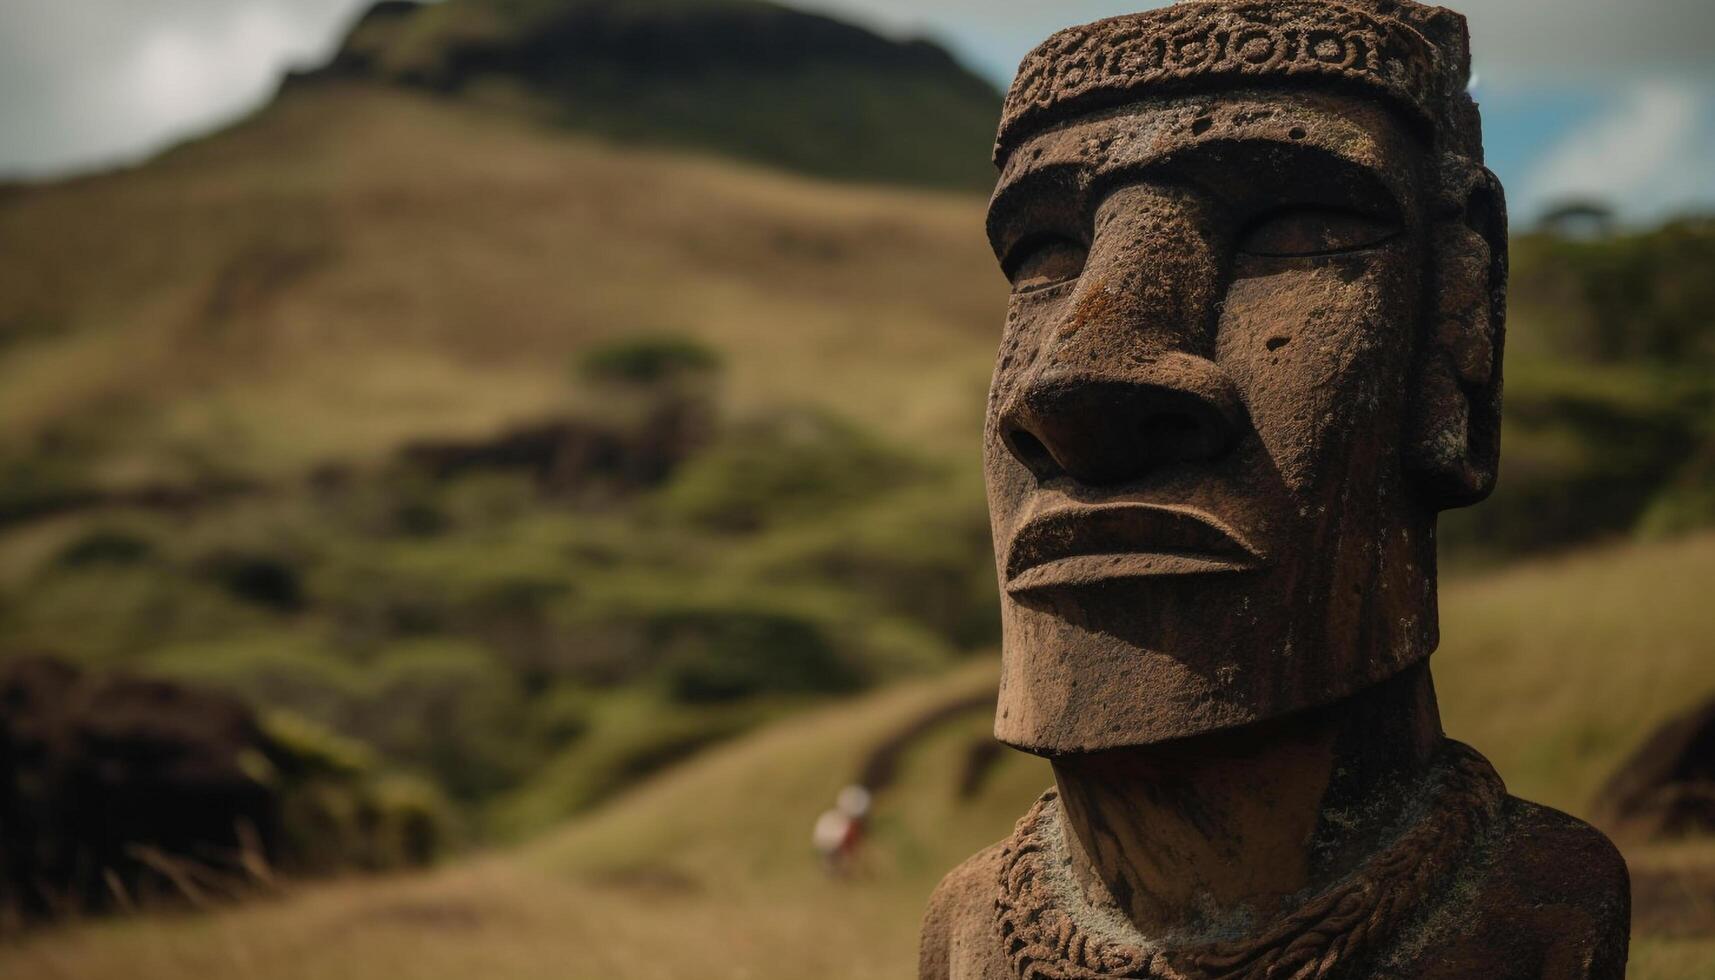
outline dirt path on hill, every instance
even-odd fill
[[[877,795],[890,787],[897,778],[901,763],[907,753],[942,726],[966,714],[982,709],[992,709],[996,696],[994,692],[984,691],[976,694],[964,695],[941,703],[920,714],[874,746],[867,755],[854,782]],[[968,771],[962,785],[971,783]],[[973,750],[972,755],[980,754]]]

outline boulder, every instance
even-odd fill
[[[280,795],[268,779],[275,753],[251,709],[227,695],[163,681],[92,672],[49,656],[24,656],[0,662],[0,800],[0,911],[14,922],[103,910],[170,894],[197,901],[267,872],[280,843]]]
[[[1715,833],[1715,701],[1710,701],[1664,724],[1618,767],[1602,788],[1592,810],[1597,822],[1616,835],[1640,839],[1667,839]]]

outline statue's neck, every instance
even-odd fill
[[[1260,930],[1283,911],[1288,897],[1336,882],[1383,846],[1441,742],[1442,734],[1429,670],[1426,663],[1333,706],[1245,728],[1166,744],[1054,760],[1071,861],[1078,882],[1093,903],[1114,906],[1148,936],[1193,936],[1236,927]]]

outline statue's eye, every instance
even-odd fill
[[[1294,207],[1267,213],[1249,226],[1240,237],[1238,251],[1248,255],[1262,257],[1307,257],[1353,252],[1380,246],[1397,236],[1401,230],[1396,224],[1354,212],[1312,207]]]
[[[1048,288],[1074,280],[1081,275],[1087,259],[1088,249],[1081,243],[1065,237],[1052,237],[1037,240],[1018,249],[1009,263],[1008,273],[1016,292],[1026,292]]]

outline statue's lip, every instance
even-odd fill
[[[1117,503],[1059,507],[1032,518],[1014,535],[1006,560],[1006,591],[1016,593],[1091,585],[1110,580],[1231,573],[1257,570],[1264,563],[1257,550],[1223,522],[1195,508],[1175,505]]]

